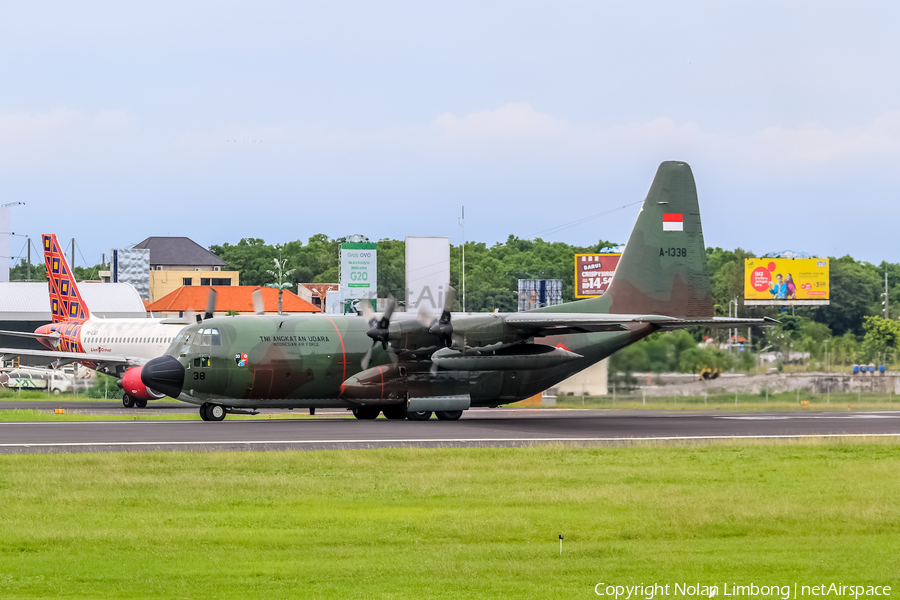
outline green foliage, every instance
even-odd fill
[[[715,307],[717,315],[728,315],[728,303],[737,296],[739,303],[739,307],[743,307],[744,271],[745,259],[755,257],[750,253],[740,248],[730,251],[718,247],[707,249],[707,268],[710,275]]]
[[[833,365],[849,365],[856,361],[856,357],[859,352],[859,343],[855,335],[850,332],[846,332],[843,336],[836,336],[832,338],[831,342],[829,362]]]
[[[680,330],[669,333],[660,333],[652,334],[646,338],[617,352],[610,358],[609,371],[613,373],[654,372],[664,372],[685,370],[680,367],[685,355],[695,351],[697,345],[692,335],[688,331]]]
[[[890,320],[877,316],[867,316],[864,320],[864,328],[866,332],[857,358],[863,362],[873,362],[878,361],[883,363],[890,352],[891,356],[898,347],[898,340],[900,340],[900,322]]]
[[[210,247],[210,251],[227,263],[227,270],[240,271],[240,281],[242,285],[261,286],[271,282],[266,272],[277,255],[276,250],[273,246],[265,244],[264,240],[256,238],[245,238],[235,245],[226,243],[220,246],[216,245]]]
[[[22,258],[18,264],[10,268],[10,281],[46,281],[46,268],[43,263],[30,265],[30,270],[26,259]]]
[[[85,396],[92,398],[105,398],[118,399],[122,397],[122,389],[117,386],[117,377],[109,376],[95,371],[93,385],[85,392]]]
[[[830,305],[815,308],[816,320],[827,325],[835,335],[842,335],[848,331],[862,336],[864,319],[867,315],[878,314],[880,307],[880,294],[883,290],[883,273],[879,276],[878,269],[870,263],[856,261],[848,255],[843,257],[830,259]]]
[[[383,239],[378,241],[377,258],[378,297],[386,297],[390,294],[401,300],[405,298],[405,241]]]
[[[688,350],[683,353],[679,364],[679,368],[682,372],[699,373],[704,369],[711,369],[723,372],[731,369],[735,366],[736,362],[735,358],[730,354],[724,350],[707,346],[708,347],[695,347]]]

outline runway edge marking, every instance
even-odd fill
[[[425,443],[475,443],[498,442],[605,442],[680,441],[729,440],[758,439],[807,439],[830,438],[883,437],[900,437],[900,433],[855,433],[851,434],[795,434],[773,435],[719,436],[671,436],[649,437],[601,437],[579,438],[440,438],[394,439],[334,440],[276,440],[254,441],[229,440],[191,441],[98,442],[20,443],[0,444],[0,448],[82,447],[106,446],[125,447],[148,446],[193,446],[216,445],[270,445],[287,444],[304,445],[327,444],[383,444],[402,443],[406,444]]]

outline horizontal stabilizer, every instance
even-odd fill
[[[56,332],[49,334],[42,334],[34,332],[26,332],[14,331],[0,330],[0,335],[6,335],[16,337],[20,337],[36,339],[48,339],[57,342],[60,340],[60,334]]]

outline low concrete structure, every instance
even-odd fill
[[[900,373],[893,373],[869,375],[853,375],[846,373],[810,372],[811,373],[771,374],[725,374],[714,380],[704,381],[694,374],[692,382],[667,385],[640,386],[640,393],[646,396],[695,396],[738,393],[761,394],[767,391],[771,394],[801,390],[807,390],[814,394],[837,393],[900,393]]]
[[[608,393],[608,359],[604,359],[598,363],[560,383],[549,391],[559,396],[567,395],[570,396],[606,396]]]

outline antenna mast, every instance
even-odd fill
[[[462,255],[461,277],[462,299],[462,312],[466,313],[465,275],[465,245],[466,241],[465,232],[465,219],[464,206],[462,206],[461,217],[457,220],[462,228],[462,245],[461,249]]]

